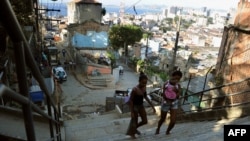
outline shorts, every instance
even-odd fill
[[[161,108],[162,111],[167,112],[171,109],[178,109],[178,100],[176,100],[171,103],[169,103],[165,102],[167,103],[162,103]]]
[[[136,112],[138,112],[142,109],[144,109],[144,106],[142,105],[134,105],[133,111],[134,110]]]

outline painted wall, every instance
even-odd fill
[[[76,32],[74,34],[71,40],[71,42],[72,46],[80,48],[107,48],[108,44],[108,36],[107,32],[103,31],[102,32],[98,32],[98,33],[94,31],[87,31],[86,35]]]

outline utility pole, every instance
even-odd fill
[[[36,7],[34,8],[36,17],[36,26],[38,34],[38,39],[40,43],[39,53],[40,52],[42,52],[44,50],[43,39],[44,41],[43,36],[43,30],[40,28],[43,26],[44,22],[45,21],[50,22],[51,26],[52,29],[52,21],[57,21],[57,22],[60,20],[55,20],[50,18],[50,20],[46,15],[46,18],[43,18],[40,14],[42,13],[39,11],[43,11],[47,12],[52,11],[60,12],[60,9],[55,9],[41,8],[38,3],[38,0],[35,0]],[[56,0],[51,0],[54,1]],[[41,25],[42,23],[42,26]],[[50,43],[51,45],[51,42]]]
[[[175,45],[173,50],[173,54],[172,61],[169,68],[169,73],[173,72],[175,68],[176,58],[177,51],[178,49],[178,44],[179,36],[181,21],[181,11],[180,14],[178,24],[176,35]]]
[[[149,33],[147,33],[146,41],[146,45],[145,56],[145,60],[147,58],[148,50],[148,43]]]
[[[36,13],[37,21],[38,24],[38,20],[43,21],[45,21],[50,22],[51,26],[52,29],[52,21],[55,21],[59,22],[60,20],[55,19],[51,19],[50,17],[50,19],[46,17],[44,20],[44,18],[40,18],[39,20],[38,16],[39,18],[39,15],[37,15],[41,13],[37,11],[43,11],[47,12],[51,11],[55,12],[53,11],[60,12],[60,9],[53,9],[43,8],[39,8],[39,7],[38,5],[35,9]],[[42,41],[44,39],[41,39],[41,43]],[[39,30],[39,27],[38,28]]]
[[[40,32],[39,28],[38,17],[38,8],[37,10],[38,6],[38,0],[33,0],[33,3],[35,11],[35,16],[36,14],[35,19],[35,27],[37,35],[37,38],[40,43],[40,37],[39,32]]]

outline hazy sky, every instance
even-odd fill
[[[110,4],[114,4],[118,5],[122,2],[124,2],[126,6],[131,6],[135,4],[137,5],[144,4],[148,4],[153,5],[155,4],[160,5],[175,6],[192,7],[205,7],[205,6],[209,8],[229,9],[230,8],[237,8],[237,5],[240,0],[96,0],[102,3],[104,4],[102,5]]]
[[[209,8],[222,9],[228,10],[230,8],[237,8],[237,5],[240,0],[95,0],[105,5],[109,5],[111,4],[116,5],[120,5],[121,1],[122,2],[126,4],[124,5],[129,7],[135,5],[149,4],[150,5],[162,5],[173,6],[192,7],[205,7],[205,6]],[[57,0],[57,2],[68,2],[72,0],[70,0]],[[41,0],[39,1],[46,2],[54,2],[51,0]]]

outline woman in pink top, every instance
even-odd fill
[[[182,77],[182,72],[180,71],[174,71],[171,76],[170,80],[165,83],[163,87],[163,100],[161,106],[161,116],[159,121],[158,122],[158,126],[156,130],[155,134],[159,134],[161,125],[165,122],[168,110],[169,112],[170,110],[170,122],[166,131],[167,136],[169,134],[170,134],[171,129],[173,128],[176,122],[176,115],[178,107],[178,99],[181,93],[181,88],[179,84],[179,82]]]

